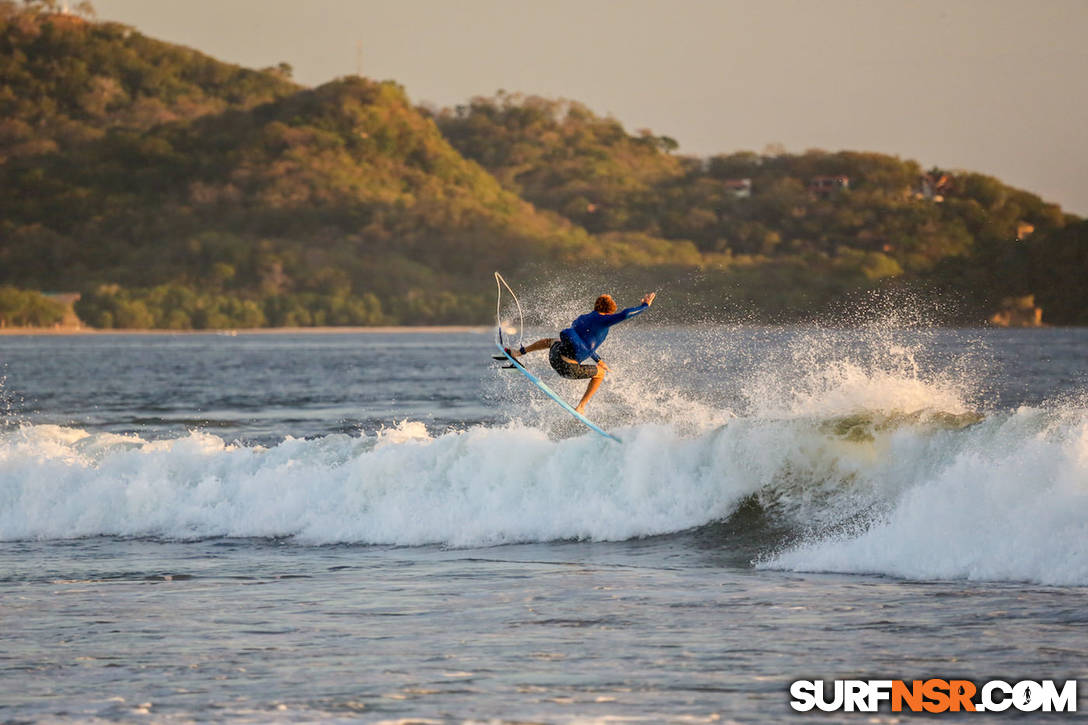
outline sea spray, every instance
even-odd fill
[[[734,417],[781,418],[811,418],[879,411],[895,415],[922,412],[962,414],[987,408],[987,380],[997,369],[982,338],[960,336],[954,349],[940,349],[938,330],[926,326],[907,310],[884,311],[870,320],[859,314],[856,328],[715,326],[687,326],[653,327],[652,311],[614,328],[599,352],[611,369],[588,415],[607,428],[653,421],[669,424],[685,435],[696,435],[718,427]],[[489,380],[489,397],[507,410],[512,420],[550,430],[564,414],[514,376]],[[582,313],[553,286],[542,285],[537,292],[547,300],[545,325],[526,330],[526,340],[555,335],[569,323],[568,316]],[[545,352],[527,355],[524,361],[563,397],[575,402],[581,395],[586,383],[563,380],[550,372]],[[533,315],[536,303],[527,303],[527,314]],[[579,292],[592,303],[588,288]],[[559,424],[560,436],[568,427]]]

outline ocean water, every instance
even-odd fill
[[[617,445],[578,425],[513,371],[497,370],[490,333],[0,337],[0,722],[772,722],[815,717],[821,721],[900,722],[894,714],[800,715],[789,709],[789,683],[797,679],[1081,679],[1079,714],[941,716],[975,722],[1069,720],[1088,709],[1088,329],[946,330],[878,323],[848,329],[699,326],[665,329],[637,321],[616,329],[601,352],[613,370],[588,414],[625,441]],[[585,385],[556,379],[541,352],[527,363],[572,402]]]

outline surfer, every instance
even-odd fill
[[[516,352],[506,347],[506,353],[513,358],[538,350],[549,349],[549,361],[553,369],[562,377],[570,379],[590,379],[586,391],[575,410],[584,415],[586,406],[599,388],[609,368],[596,353],[597,348],[603,343],[611,326],[644,312],[653,302],[657,294],[649,293],[643,297],[639,306],[627,308],[618,312],[616,303],[610,295],[602,294],[596,300],[593,311],[576,318],[570,326],[560,332],[559,338],[544,338],[522,347]],[[592,358],[593,364],[582,364],[588,358]]]

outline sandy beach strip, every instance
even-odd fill
[[[409,326],[337,327],[333,326],[319,327],[279,327],[236,329],[180,330],[156,329],[99,329],[87,327],[10,327],[0,328],[0,335],[22,336],[115,335],[208,335],[227,336],[288,334],[293,335],[356,334],[405,334],[409,333],[424,334],[446,334],[465,333],[482,334],[492,332],[494,328],[485,326],[452,326]]]

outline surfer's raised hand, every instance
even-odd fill
[[[656,293],[652,292],[642,298],[641,302],[648,306],[652,305],[653,302],[656,296]]]

